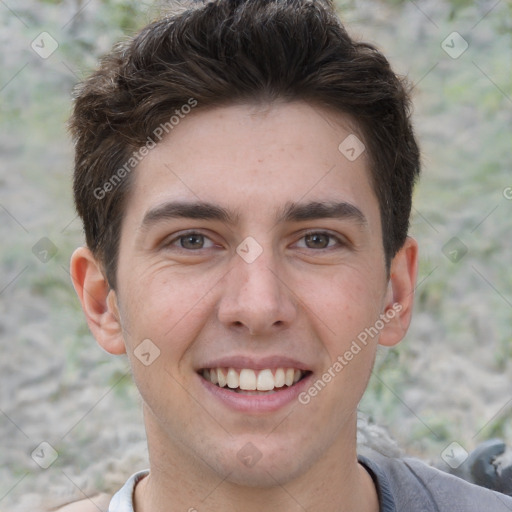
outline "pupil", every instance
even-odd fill
[[[319,243],[322,247],[326,247],[327,237],[328,239],[327,235],[317,234],[313,234],[315,235],[307,235],[306,238],[306,243],[311,242],[317,247],[318,247]]]
[[[192,249],[197,248],[202,246],[203,240],[203,236],[201,235],[188,235],[183,238],[181,243],[182,247]]]

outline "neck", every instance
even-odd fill
[[[241,485],[232,481],[232,473],[221,475],[211,469],[186,447],[177,443],[169,445],[169,438],[146,418],[146,426],[148,431],[150,464],[150,474],[137,485],[134,495],[135,512],[164,512],[206,510],[213,512],[229,510],[243,510],[249,512],[274,509],[284,512],[296,512],[306,510],[313,512],[378,512],[379,508],[377,493],[370,475],[357,461],[356,446],[356,423],[355,418],[340,435],[335,443],[308,469],[291,480],[284,482],[275,481],[275,485],[254,487]]]

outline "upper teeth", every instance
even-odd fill
[[[242,390],[248,390],[269,391],[275,388],[280,388],[285,385],[290,386],[298,381],[302,377],[304,372],[300,370],[292,368],[276,368],[274,374],[271,369],[265,369],[258,372],[251,369],[245,369],[237,370],[233,368],[215,368],[203,370],[202,374],[204,378],[221,387],[227,386],[232,389],[240,388]]]

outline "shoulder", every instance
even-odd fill
[[[385,478],[395,501],[397,512],[408,511],[432,511],[447,512],[455,510],[460,510],[466,512],[480,512],[484,510],[491,510],[495,512],[512,512],[512,497],[472,484],[462,479],[429,466],[418,459],[410,458],[392,458],[377,454],[366,455],[378,477]]]
[[[53,510],[53,512],[105,512],[108,510],[111,496],[105,494],[101,494],[88,499],[82,500],[68,504],[62,507]]]

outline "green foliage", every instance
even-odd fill
[[[511,432],[512,410],[509,406],[508,410],[503,411],[498,417],[493,419],[488,426],[485,427],[480,434],[479,437],[482,440],[495,438],[506,439],[510,438]]]
[[[149,6],[147,2],[142,2],[138,0],[103,0],[104,10],[108,17],[108,26],[114,26],[119,28],[124,33],[132,33],[141,27],[145,19],[144,15],[147,11]]]
[[[133,406],[134,400],[136,393],[135,386],[131,374],[126,374],[126,372],[116,370],[109,378],[107,386],[112,389],[117,399],[122,400],[125,404],[129,406]]]

